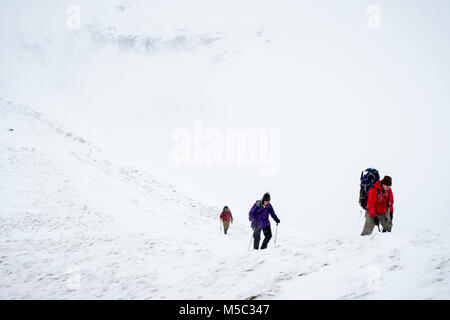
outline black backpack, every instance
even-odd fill
[[[359,202],[361,206],[364,210],[366,210],[369,190],[373,187],[376,182],[380,180],[380,176],[378,171],[374,168],[369,168],[362,172],[361,171],[360,184],[360,191]]]

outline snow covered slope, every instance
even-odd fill
[[[363,238],[357,235],[320,241],[283,234],[282,229],[289,221],[281,221],[276,247],[273,240],[266,251],[248,251],[250,236],[246,212],[234,212],[235,220],[228,235],[222,235],[218,218],[220,208],[207,205],[186,195],[182,190],[143,171],[118,163],[98,147],[69,131],[59,124],[25,106],[0,98],[0,299],[120,299],[286,299],[309,298],[349,299],[450,298],[450,230],[446,228],[426,230],[418,234],[378,234]]]

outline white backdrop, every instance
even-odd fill
[[[0,5],[0,94],[43,112],[60,121],[75,132],[107,150],[119,161],[135,165],[181,186],[199,198],[218,206],[229,205],[237,220],[245,220],[252,203],[266,191],[271,191],[273,205],[282,222],[284,230],[321,237],[337,234],[359,233],[363,225],[358,202],[360,172],[370,166],[377,167],[382,175],[392,175],[395,201],[394,230],[413,230],[449,224],[450,159],[449,96],[450,55],[448,14],[450,3],[445,1],[346,1],[339,6],[333,1],[310,2],[290,1],[192,1],[47,1],[43,3],[24,1],[2,1]],[[205,127],[223,132],[227,129],[274,129],[279,131],[279,170],[277,174],[261,177],[259,167],[250,165],[175,165],[172,158],[174,144],[170,137],[177,128],[192,131],[196,119]],[[367,8],[375,3],[379,9],[379,29],[369,29]],[[80,10],[80,26],[66,25],[72,14],[66,9],[74,3]]]

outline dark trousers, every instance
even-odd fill
[[[258,250],[261,236],[261,230],[262,230],[264,235],[264,239],[262,245],[261,244],[261,249],[266,249],[269,242],[272,236],[271,229],[271,227],[269,226],[265,228],[258,228],[254,229],[253,237],[254,239],[254,249]]]

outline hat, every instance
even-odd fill
[[[380,181],[381,183],[382,184],[386,186],[392,186],[392,178],[389,176],[384,176],[384,178]]]
[[[227,207],[229,206],[224,206],[223,211],[225,211],[225,209],[229,208]]]
[[[263,197],[262,200],[263,204],[265,201],[269,201],[270,203],[271,198],[269,193],[267,192],[266,192]]]

